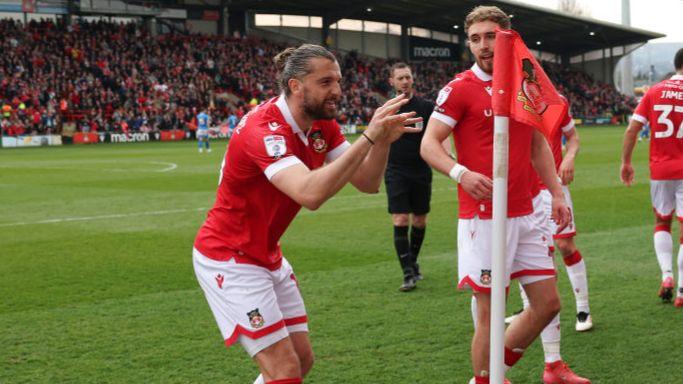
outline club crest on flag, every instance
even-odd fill
[[[568,107],[567,103],[561,97],[537,60],[530,52],[517,32],[510,30],[497,30],[496,35],[494,63],[493,83],[492,108],[495,116],[505,116],[520,123],[532,126],[549,136],[558,129],[561,121]]]
[[[524,109],[531,113],[534,113],[541,116],[544,113],[548,106],[543,99],[540,85],[537,80],[534,66],[531,60],[525,58],[522,61],[523,78],[520,90],[517,95],[517,100],[524,104]]]
[[[255,309],[247,313],[250,323],[251,327],[256,329],[261,328],[264,324],[265,322],[263,317],[260,313],[258,308]]]

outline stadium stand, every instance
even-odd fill
[[[254,105],[276,94],[275,75],[271,59],[284,45],[256,38],[240,38],[200,35],[168,34],[153,36],[141,25],[133,23],[92,22],[80,21],[69,26],[61,22],[33,21],[25,24],[12,20],[0,20],[0,100],[2,129],[5,135],[60,133],[62,125],[68,122],[74,125],[77,131],[140,132],[192,128],[197,109],[208,107],[213,121],[224,121],[231,113],[240,117]],[[388,96],[389,88],[386,82],[388,67],[394,60],[368,58],[353,51],[345,54],[338,53],[344,76],[344,95],[340,107],[340,123],[365,124],[378,104]],[[619,122],[635,108],[635,99],[620,94],[613,86],[595,81],[585,73],[550,63],[543,64],[561,92],[569,97],[575,117],[607,117]],[[468,65],[440,62],[415,62],[414,66],[418,94],[433,99],[441,84]]]

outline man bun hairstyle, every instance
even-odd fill
[[[296,48],[290,47],[285,49],[274,57],[274,61],[278,74],[277,82],[279,87],[287,96],[291,94],[288,84],[290,79],[301,79],[312,71],[312,67],[309,62],[315,58],[324,58],[332,61],[336,61],[336,57],[328,50],[322,46],[310,44],[304,44]]]
[[[679,71],[683,69],[683,48],[680,48],[675,55],[674,62],[674,66],[677,71]]]
[[[501,29],[511,29],[511,24],[510,17],[497,6],[477,6],[466,16],[465,23],[465,33],[467,34],[470,26],[475,23],[486,21],[491,21],[497,23]]]

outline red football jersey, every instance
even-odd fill
[[[350,145],[343,136],[337,123],[333,120],[315,121],[307,134],[303,133],[292,116],[284,97],[280,96],[263,103],[245,115],[232,136],[224,160],[216,200],[196,238],[194,246],[204,255],[214,260],[225,261],[233,258],[238,262],[258,265],[273,270],[280,268],[282,255],[279,244],[279,239],[302,206],[272,185],[270,179],[281,170],[293,165],[302,163],[310,169],[316,169],[340,156]]]
[[[471,69],[459,74],[445,87],[440,92],[436,101],[436,107],[431,117],[451,126],[459,163],[471,170],[492,178],[493,156],[493,134],[494,122],[491,101],[492,78],[475,64]],[[533,213],[529,183],[535,176],[531,170],[531,145],[534,128],[510,119],[509,129],[508,217],[517,217]],[[476,216],[487,219],[492,217],[492,200],[475,200],[458,185],[459,211],[459,218],[472,218]]]
[[[650,166],[651,180],[664,180],[683,179],[683,75],[673,75],[670,80],[665,80],[651,87],[645,95],[636,109],[632,118],[644,124],[649,124],[651,129],[650,150]]]
[[[575,126],[574,121],[568,107],[567,112],[561,121],[558,129],[556,129],[551,137],[546,137],[553,155],[556,171],[558,171],[563,159],[562,150],[562,136],[576,127]],[[542,189],[547,189],[538,176],[538,186]]]

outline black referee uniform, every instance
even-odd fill
[[[431,167],[420,157],[420,145],[424,132],[424,128],[420,133],[405,133],[391,145],[385,177],[385,183],[388,200],[388,210],[390,214],[403,214],[426,215],[430,210],[432,174]],[[424,235],[426,229],[413,227],[410,232],[410,240],[408,236],[408,227],[394,226],[394,241],[397,253],[404,275],[404,279],[420,279],[419,267],[417,263],[417,259]],[[423,129],[426,125],[433,110],[433,103],[414,95],[408,102],[399,109],[400,113],[416,111],[418,117],[423,117]]]

